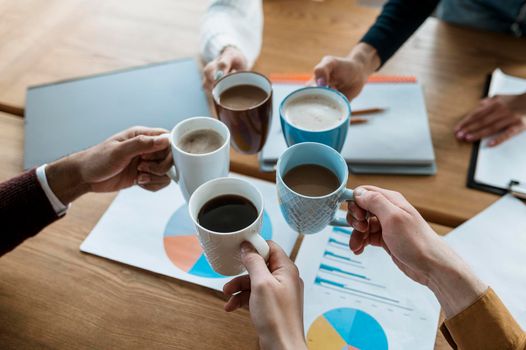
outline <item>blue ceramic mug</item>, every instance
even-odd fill
[[[305,142],[290,147],[282,154],[277,163],[276,180],[280,209],[288,225],[299,233],[308,234],[316,233],[324,229],[327,225],[340,226],[350,226],[344,218],[335,218],[336,213],[341,203],[347,200],[354,200],[353,190],[346,188],[348,176],[348,167],[342,156],[331,147],[319,143]],[[283,178],[290,170],[298,166],[308,164],[319,165],[333,172],[338,179],[340,185],[335,191],[324,196],[316,197],[307,196],[296,192],[286,185]]]
[[[325,87],[306,87],[297,90],[291,93],[284,99],[280,105],[279,111],[282,130],[286,142],[289,147],[296,144],[304,142],[316,142],[324,144],[331,147],[337,151],[341,152],[346,138],[349,126],[351,113],[351,108],[348,99],[342,94],[336,90]],[[341,110],[341,120],[336,124],[330,125],[326,128],[315,129],[309,129],[300,126],[292,122],[287,115],[287,108],[289,104],[309,96],[328,99]],[[301,118],[300,115],[295,118]]]

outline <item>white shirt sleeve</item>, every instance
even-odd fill
[[[44,164],[36,169],[36,175],[39,182],[46,195],[54,210],[56,214],[60,217],[64,215],[69,207],[63,204],[56,196],[51,189],[48,183],[47,178],[45,171],[47,164]]]
[[[231,45],[236,47],[245,55],[248,65],[248,69],[252,67],[259,54],[262,44],[263,22],[263,15],[262,0],[212,0],[202,21],[200,42],[201,54],[203,60],[207,63],[217,57],[225,47]]]

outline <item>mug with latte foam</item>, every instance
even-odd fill
[[[171,144],[174,165],[167,175],[178,184],[186,201],[188,201],[193,192],[201,185],[210,180],[227,176],[229,171],[230,151],[230,133],[225,124],[218,120],[211,117],[195,117],[180,121],[167,136]]]
[[[289,147],[295,144],[305,142],[315,142],[324,144],[341,153],[348,131],[351,113],[351,108],[348,99],[342,94],[336,90],[325,87],[305,87],[290,93],[282,102],[279,109],[281,125],[284,137],[286,142]]]

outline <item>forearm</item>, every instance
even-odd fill
[[[0,256],[12,250],[26,239],[35,235],[45,227],[59,218],[52,207],[37,178],[35,170],[32,170],[5,182],[0,184],[0,221],[1,225],[0,234]]]
[[[360,41],[370,45],[377,50],[382,65],[389,59],[432,13],[438,4],[440,0],[390,0],[384,6],[381,13],[373,25]]]
[[[233,46],[239,49],[245,56],[250,67],[254,62],[259,54],[262,41],[263,21],[262,0],[241,0],[233,1],[215,0],[208,8],[202,23],[201,30],[201,55],[204,61],[208,62],[216,58],[226,46]]]
[[[46,169],[46,175],[50,188],[59,200],[66,205],[72,202],[89,191],[89,185],[82,178],[80,171],[80,165],[77,157],[73,155],[58,160],[48,165]]]
[[[473,273],[468,265],[444,242],[442,241],[436,243],[432,256],[428,260],[427,265],[429,269],[428,274],[428,287],[433,291],[444,311],[447,319],[453,317],[468,307],[487,290],[488,286],[484,283]]]
[[[377,50],[369,44],[362,42],[360,42],[352,48],[351,52],[346,56],[350,59],[361,64],[365,73],[369,75],[375,72],[379,68],[381,64],[381,60]]]

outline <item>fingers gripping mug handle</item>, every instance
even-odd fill
[[[177,171],[175,166],[173,166],[168,170],[169,171],[165,174],[169,177],[175,182],[178,183],[179,181],[179,175],[178,171]]]
[[[269,257],[270,248],[268,244],[263,238],[263,237],[258,234],[253,234],[246,238],[247,241],[251,243],[258,253],[260,255],[264,258],[265,261],[268,261]]]
[[[330,224],[331,226],[344,227],[349,227],[350,225],[347,221],[347,219],[343,217],[334,217]],[[354,201],[354,194],[352,189],[345,189],[340,198],[340,201]]]

